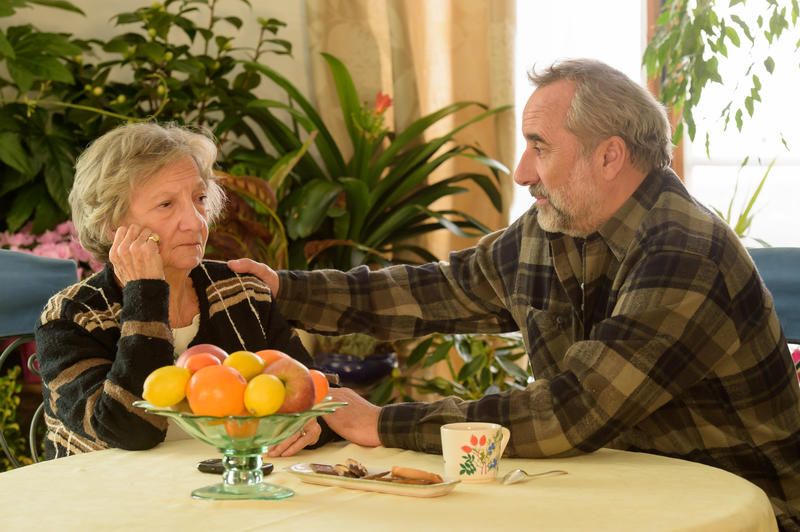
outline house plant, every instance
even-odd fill
[[[247,63],[246,67],[262,73],[285,91],[289,103],[257,101],[251,103],[249,112],[266,117],[276,110],[288,112],[296,124],[295,129],[278,126],[271,132],[275,141],[285,151],[298,150],[306,133],[317,133],[313,145],[319,154],[318,158],[308,152],[299,159],[291,178],[274,183],[278,198],[280,217],[285,223],[289,247],[289,268],[328,267],[346,270],[362,264],[384,265],[393,262],[398,252],[406,252],[424,261],[436,259],[426,250],[407,241],[411,238],[444,228],[458,235],[486,234],[490,230],[466,212],[432,209],[431,204],[439,198],[466,191],[459,183],[471,181],[478,185],[496,209],[500,210],[499,175],[508,171],[502,164],[486,155],[478,146],[458,143],[453,139],[458,133],[472,124],[509,110],[510,106],[488,109],[478,102],[457,102],[418,119],[401,131],[392,131],[384,125],[383,113],[391,101],[388,95],[378,94],[374,105],[362,103],[349,72],[343,63],[329,54],[323,54],[334,81],[353,154],[347,159],[312,105],[281,75],[266,65]],[[429,174],[456,156],[476,160],[490,174],[460,173],[434,183],[428,182]],[[444,135],[426,141],[425,134],[430,127],[458,111],[467,108],[478,109],[477,114]]]
[[[0,225],[13,233],[31,220],[34,233],[41,233],[67,218],[69,209],[67,202],[75,159],[90,141],[125,121],[157,119],[209,128],[220,142],[220,166],[232,176],[267,176],[279,158],[268,155],[271,146],[261,142],[260,130],[266,126],[238,111],[258,99],[252,92],[264,79],[258,72],[241,68],[239,60],[263,61],[266,54],[290,54],[291,44],[275,36],[284,24],[276,19],[258,19],[261,32],[253,47],[237,47],[232,33],[243,24],[238,17],[219,17],[214,13],[219,0],[166,0],[114,16],[117,25],[134,28],[104,41],[38,31],[33,25],[13,25],[0,32],[0,59],[8,69],[8,79],[0,77],[3,98],[0,103],[0,210],[4,215]],[[261,202],[268,196],[246,179],[228,179],[224,184],[240,201],[223,222],[223,229],[251,224],[248,235],[257,234],[269,242],[278,233]],[[229,233],[221,229],[218,243],[212,235],[211,248],[229,250],[238,243],[237,255],[249,255],[251,241],[230,241]],[[43,2],[35,0],[17,0],[15,8],[38,4],[83,13],[70,2]],[[254,246],[252,256],[262,260],[273,260],[272,249]],[[14,15],[14,7],[0,12],[0,16]],[[104,60],[89,60],[102,54]],[[261,232],[252,231],[260,224]]]
[[[479,399],[485,395],[497,393],[510,389],[524,389],[533,379],[531,374],[519,364],[527,355],[520,333],[504,334],[434,334],[415,344],[396,371],[370,390],[370,399],[377,404],[384,404],[398,400],[403,401],[419,400],[419,395],[438,397],[455,396],[467,400]],[[443,367],[444,371],[430,377],[430,368]]]

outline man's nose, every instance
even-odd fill
[[[523,153],[515,169],[513,176],[514,181],[519,185],[524,186],[530,186],[539,182],[538,176],[528,154],[527,153]]]

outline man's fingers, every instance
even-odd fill
[[[263,265],[252,260],[247,258],[237,259],[227,261],[227,265],[236,273],[249,273],[254,274],[258,273],[262,268],[263,270]]]
[[[238,274],[248,274],[255,275],[271,289],[273,296],[277,296],[279,287],[279,283],[277,275],[273,270],[266,265],[246,258],[242,259],[229,260],[227,264],[231,270]]]

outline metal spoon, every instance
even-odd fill
[[[567,471],[561,470],[552,470],[531,474],[521,469],[514,469],[505,475],[501,480],[502,484],[507,485],[529,480],[532,478],[546,476],[553,476],[567,474]]]

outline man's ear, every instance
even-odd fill
[[[628,158],[628,150],[625,142],[620,136],[612,136],[602,141],[598,146],[598,154],[601,174],[604,179],[609,181],[614,179],[622,170]]]

